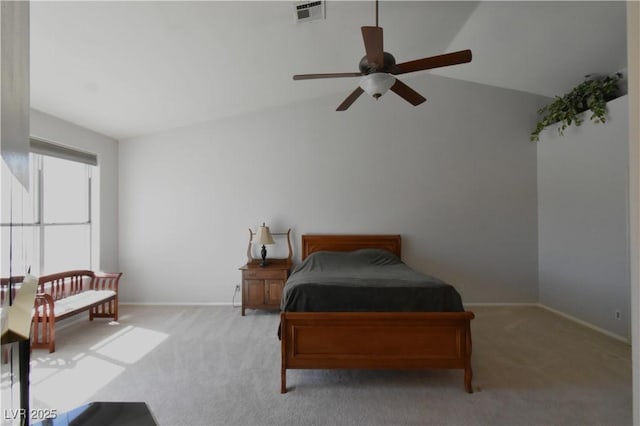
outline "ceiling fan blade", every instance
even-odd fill
[[[431,69],[453,65],[470,62],[472,58],[472,51],[467,49],[462,51],[454,52],[436,56],[429,57],[397,64],[389,71],[395,75],[418,71]]]
[[[350,107],[355,101],[364,91],[363,89],[358,86],[338,107],[335,111],[344,111]]]
[[[427,100],[421,95],[399,80],[397,78],[396,81],[390,89],[408,102],[415,106],[421,104]]]
[[[370,66],[381,71],[384,67],[383,33],[383,31],[381,27],[362,26],[361,29],[365,46],[367,61]]]
[[[302,74],[293,76],[293,80],[299,80],[316,79],[329,78],[352,77],[361,77],[363,73],[357,72],[352,72],[350,73],[335,73],[313,74]]]

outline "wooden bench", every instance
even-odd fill
[[[38,281],[38,292],[36,296],[33,313],[33,326],[31,336],[31,349],[42,348],[48,348],[50,353],[55,351],[55,322],[64,319],[88,310],[90,322],[95,318],[109,318],[118,321],[118,284],[122,273],[97,273],[87,270],[74,270],[41,276]],[[22,282],[22,277],[2,278],[3,290],[10,282]],[[5,289],[2,293],[4,299]]]

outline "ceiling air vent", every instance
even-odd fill
[[[308,22],[317,20],[324,19],[325,1],[307,1],[303,2],[294,2],[296,22],[299,23]]]

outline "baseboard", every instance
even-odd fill
[[[464,303],[464,307],[475,307],[473,306],[482,307],[507,307],[511,306],[518,307],[535,307],[540,305],[537,303],[519,303],[515,302],[501,303],[484,303],[479,302],[475,303]]]
[[[631,344],[630,340],[624,337],[587,322],[565,313],[540,303],[536,305],[555,314],[565,318],[582,325],[595,331],[599,332],[619,341],[630,345]]]
[[[630,340],[624,337],[609,331],[590,323],[550,307],[540,303],[537,302],[533,303],[465,303],[464,306],[469,308],[476,307],[539,307],[564,318],[577,323],[619,341],[631,345]]]
[[[540,303],[465,303],[465,307],[538,307],[577,323],[608,336],[614,339],[627,344],[631,344],[629,339],[609,331],[585,321]],[[228,302],[196,303],[187,303],[183,302],[179,303],[157,302],[120,302],[119,305],[140,306],[226,306],[238,308],[241,306]]]
[[[234,305],[230,302],[214,302],[206,303],[200,302],[196,303],[186,302],[181,302],[177,303],[171,302],[119,302],[119,305],[124,306],[186,306],[228,306],[239,307],[239,305]]]

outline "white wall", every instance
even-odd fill
[[[630,337],[630,301],[628,220],[628,97],[624,96],[608,103],[610,120],[603,124],[595,124],[587,117],[581,126],[567,128],[562,136],[558,135],[555,124],[542,131],[538,147],[539,285],[541,303],[626,338]],[[622,319],[616,321],[614,311],[621,311]]]
[[[276,231],[292,227],[296,258],[301,233],[402,233],[404,258],[414,268],[442,277],[458,287],[467,302],[537,302],[537,240],[536,147],[528,139],[541,97],[429,75],[405,80],[429,99],[422,107],[413,108],[390,92],[377,102],[363,97],[345,113],[334,112],[347,92],[300,104],[273,109],[120,142],[119,156],[120,194],[119,262],[123,276],[122,300],[130,302],[163,303],[230,303],[234,287],[240,280],[238,268],[244,264],[248,229],[264,221]]]
[[[116,140],[36,110],[32,109],[30,117],[31,136],[40,138],[93,153],[98,156],[100,194],[98,215],[92,218],[99,222],[100,235],[99,248],[100,252],[98,269],[110,272],[119,271],[118,260],[118,144]]]

